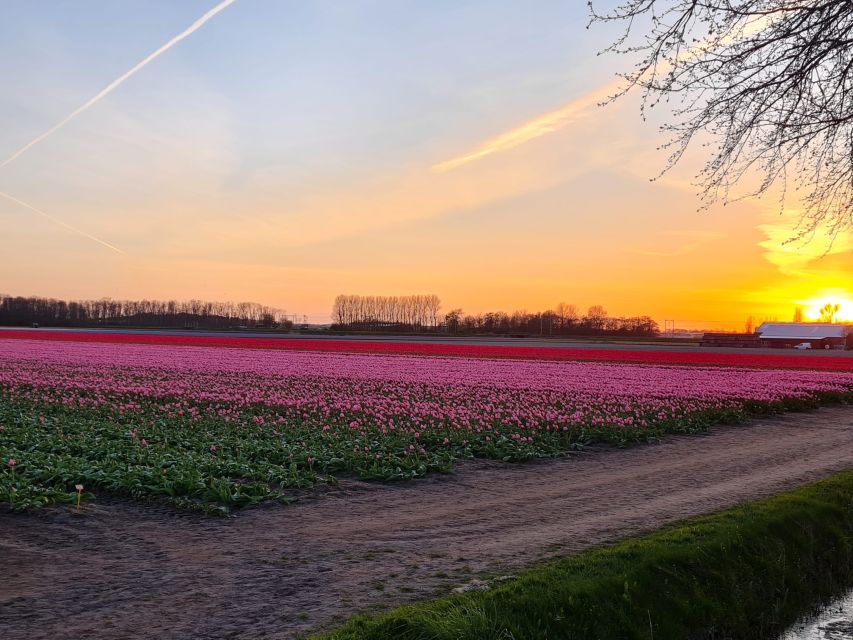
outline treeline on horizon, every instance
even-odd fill
[[[657,323],[649,316],[613,317],[601,306],[592,306],[582,315],[574,305],[561,303],[554,309],[538,312],[516,311],[510,313],[499,311],[466,315],[461,308],[442,314],[439,296],[430,295],[378,296],[340,295],[333,301],[332,330],[386,333],[445,333],[459,335],[599,335],[654,336],[660,332]],[[110,299],[69,301],[35,296],[25,297],[0,294],[0,326],[19,326],[32,325],[78,327],[116,326],[135,327],[232,329],[241,328],[290,329],[294,326],[283,310],[251,302],[238,303],[201,301],[119,300]]]
[[[332,328],[343,330],[378,331],[387,330],[416,331],[437,330],[442,327],[444,318],[440,315],[441,300],[434,293],[425,295],[385,296],[339,295],[334,300],[332,312]]]
[[[510,313],[499,311],[477,314],[465,314],[462,309],[454,309],[442,315],[440,299],[436,295],[379,296],[339,295],[335,299],[332,312],[332,328],[338,330],[388,332],[437,332],[461,335],[487,334],[494,335],[603,335],[654,336],[659,333],[659,325],[650,316],[613,317],[600,305],[591,306],[583,316],[574,305],[561,303],[554,309],[538,312],[517,311]]]
[[[293,323],[286,319],[285,311],[251,302],[213,302],[197,300],[181,301],[137,300],[114,300],[110,299],[70,301],[38,297],[16,297],[0,294],[0,325],[13,326],[36,324],[48,326],[90,327],[95,326],[130,326],[176,328],[259,328],[290,327]]]

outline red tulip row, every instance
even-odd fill
[[[301,351],[401,355],[565,361],[587,361],[676,365],[853,371],[853,358],[842,356],[810,355],[798,354],[732,353],[685,351],[668,351],[649,349],[606,349],[492,345],[449,344],[426,342],[387,342],[350,340],[265,338],[245,336],[212,336],[50,331],[0,330],[0,339],[16,339],[81,342],[251,348]]]

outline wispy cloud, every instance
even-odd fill
[[[598,88],[558,109],[539,116],[519,126],[488,140],[471,152],[433,165],[432,170],[438,172],[446,172],[493,154],[510,150],[533,140],[561,129],[571,123],[581,114],[588,109],[623,91],[626,86],[624,81],[620,79]],[[679,54],[679,60],[686,61],[708,52],[710,46],[719,46],[753,34],[766,26],[770,19],[762,18],[745,23],[737,33],[724,37],[720,40],[703,40]],[[656,73],[661,74],[671,68],[671,63],[663,63],[657,67]]]
[[[832,238],[826,229],[819,229],[811,236],[798,240],[793,239],[796,222],[799,218],[799,210],[787,210],[781,220],[758,225],[758,229],[765,234],[766,238],[757,244],[764,250],[763,256],[767,261],[776,266],[780,273],[787,276],[810,277],[820,268],[820,263],[830,256],[850,252],[853,248],[853,233],[847,232]]]
[[[151,62],[183,40],[191,35],[219,13],[235,2],[237,0],[224,0],[207,12],[188,27],[109,84],[103,89],[52,127],[20,148],[0,164],[0,168],[5,167],[33,147],[43,141],[82,113],[87,110],[112,92],[127,80]]]
[[[558,109],[544,114],[506,132],[486,141],[469,153],[433,165],[432,170],[439,173],[447,172],[488,156],[513,149],[545,135],[558,131],[574,121],[586,110],[600,103],[617,92],[621,83],[615,82],[590,92]]]
[[[50,214],[4,192],[0,192],[0,197],[10,201],[39,215],[59,226],[93,241],[119,254],[126,255],[124,251],[113,245],[105,241],[63,221]]]

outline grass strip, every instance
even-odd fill
[[[652,534],[540,565],[488,591],[477,591],[398,608],[380,616],[357,616],[324,640],[490,640],[555,639],[602,640],[775,639],[784,628],[853,584],[853,470],[809,486],[708,516],[696,518]]]

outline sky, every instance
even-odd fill
[[[826,300],[840,300],[853,321],[853,235],[843,235],[830,247],[820,235],[808,243],[788,243],[799,215],[795,201],[782,213],[773,197],[701,210],[692,178],[703,161],[697,150],[663,178],[652,181],[667,162],[656,120],[641,120],[635,95],[601,107],[631,59],[598,54],[617,34],[607,25],[588,26],[586,3],[571,1],[477,1],[352,0],[347,2],[268,0],[85,0],[41,0],[0,6],[0,194],[3,251],[0,255],[0,293],[66,298],[255,300],[319,322],[327,321],[335,295],[436,293],[445,310],[543,310],[564,301],[580,309],[602,304],[612,315],[647,315],[683,328],[742,329],[747,318],[789,320],[798,304],[811,314]]]

